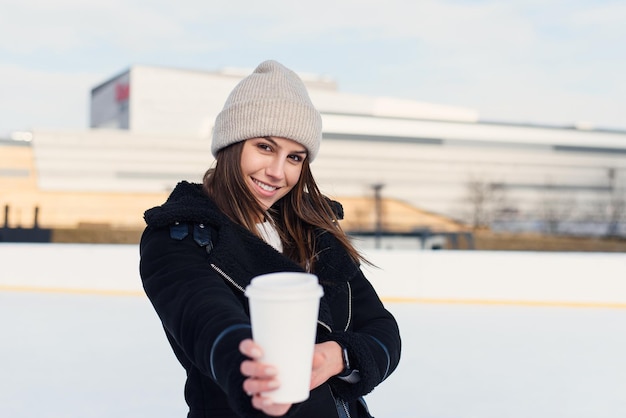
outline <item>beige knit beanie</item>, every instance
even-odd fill
[[[293,140],[306,147],[310,161],[314,160],[319,150],[322,134],[322,123],[320,114],[313,105],[303,82],[295,73],[276,61],[269,60],[261,63],[253,73],[238,83],[229,96],[223,109],[217,117],[213,131],[212,154],[216,157],[219,150],[232,144],[251,138],[270,136],[281,137]]]

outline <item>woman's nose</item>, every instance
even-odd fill
[[[285,161],[281,158],[272,158],[272,159],[266,168],[266,174],[274,178],[281,179],[284,177],[284,167]]]

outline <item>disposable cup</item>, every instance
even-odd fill
[[[272,365],[277,369],[280,388],[264,393],[276,403],[295,403],[308,400],[320,298],[323,294],[323,289],[319,284],[317,276],[308,273],[286,272],[279,272],[254,277],[245,292],[249,300],[253,339],[263,350],[262,362]]]

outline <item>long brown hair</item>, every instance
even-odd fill
[[[331,233],[346,250],[355,262],[366,261],[356,250],[339,224],[337,217],[327,198],[321,194],[312,174],[308,158],[303,161],[302,171],[298,181],[291,191],[281,199],[268,211],[272,222],[278,230],[283,246],[284,254],[309,271],[314,266],[316,257],[316,242],[320,233]],[[216,160],[216,165],[205,173],[203,181],[203,188],[221,210],[234,222],[246,228],[258,236],[256,225],[258,219],[263,217],[265,211],[247,187],[241,168],[241,157],[244,140],[219,150]]]

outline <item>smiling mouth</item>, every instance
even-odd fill
[[[263,190],[267,191],[268,192],[272,192],[280,188],[278,187],[269,185],[258,180],[254,178],[252,178],[252,181]]]

